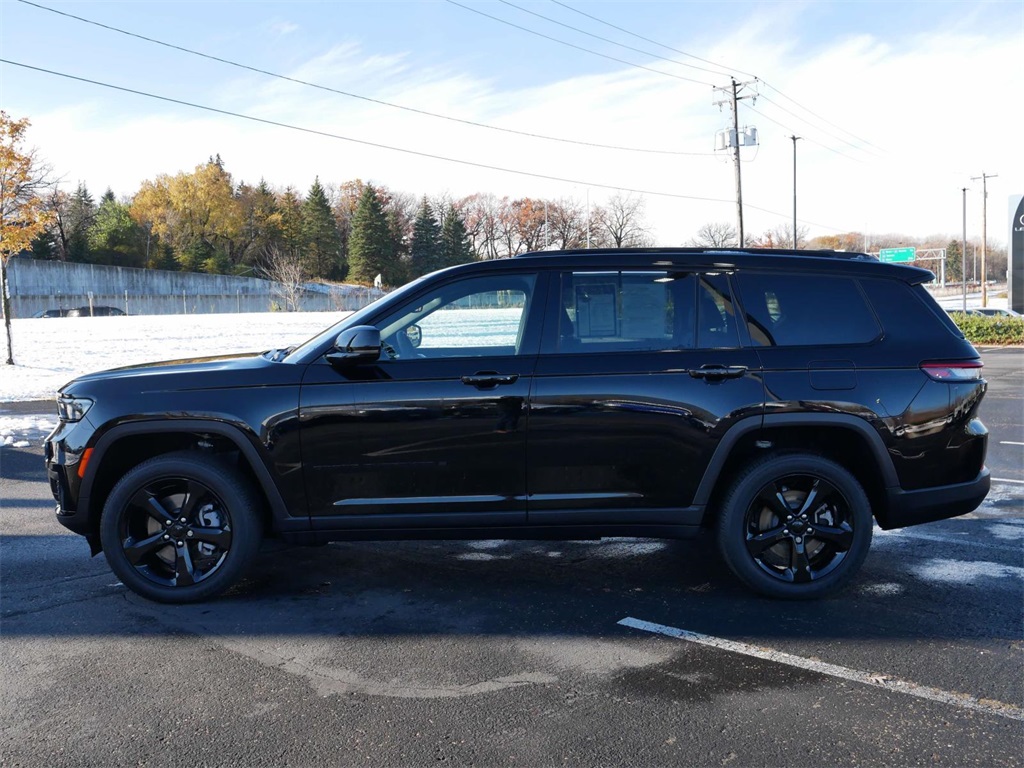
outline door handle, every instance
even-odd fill
[[[499,374],[495,372],[484,371],[471,375],[465,375],[461,377],[461,381],[465,384],[481,388],[489,388],[503,385],[512,384],[518,380],[520,374]]]
[[[689,369],[688,372],[691,377],[695,378],[699,378],[711,381],[742,377],[749,369],[745,366],[704,365],[697,369]]]

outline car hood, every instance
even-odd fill
[[[60,389],[60,393],[73,395],[84,394],[83,390],[130,383],[135,390],[173,389],[197,389],[215,386],[236,386],[274,384],[277,377],[270,372],[293,367],[287,364],[273,362],[257,352],[155,362],[99,371],[81,376],[69,382]]]

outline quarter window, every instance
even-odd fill
[[[853,279],[833,276],[742,273],[736,277],[747,318],[747,324],[752,343],[761,346],[792,346],[854,344],[867,343],[879,337],[880,329],[857,284]]]

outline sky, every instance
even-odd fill
[[[132,195],[145,179],[189,170],[218,153],[235,180],[308,190],[316,176],[326,185],[361,179],[415,195],[459,197],[475,193],[604,203],[616,192],[643,197],[646,220],[657,245],[684,245],[704,223],[736,223],[736,187],[731,152],[715,152],[715,134],[731,124],[730,108],[716,106],[734,79],[742,85],[739,124],[757,128],[758,144],[741,148],[745,232],[754,235],[793,222],[795,134],[797,218],[810,237],[855,231],[872,235],[961,236],[965,186],[968,238],[981,236],[983,174],[987,174],[989,243],[1007,243],[1009,196],[1024,194],[1023,105],[1019,77],[1024,68],[1024,0],[825,2],[507,0],[437,0],[357,2],[161,2],[157,1],[77,2],[0,0],[0,110],[32,120],[28,140],[70,189],[83,180],[97,198],[108,186],[119,196]]]

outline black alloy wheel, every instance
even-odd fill
[[[867,497],[857,480],[842,466],[823,457],[803,454],[771,456],[753,464],[736,478],[724,500],[719,521],[719,546],[729,566],[749,586],[767,596],[797,599],[819,597],[839,590],[851,580],[863,562],[871,542],[872,517]]]
[[[261,532],[258,501],[248,481],[237,471],[211,457],[185,452],[156,457],[135,467],[118,482],[107,501],[100,526],[102,543],[109,565],[127,587],[146,598],[162,602],[188,602],[209,598],[235,583],[258,550]]]

